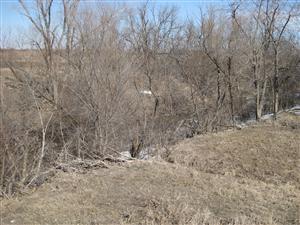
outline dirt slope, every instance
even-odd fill
[[[298,118],[291,117],[280,121],[276,124],[266,123],[240,130],[236,130],[196,137],[181,143],[173,148],[168,158],[172,163],[164,161],[134,161],[117,165],[112,165],[107,169],[88,170],[83,173],[57,171],[55,177],[30,194],[11,199],[2,199],[0,204],[1,224],[130,224],[229,224],[235,222],[235,224],[299,224],[300,195],[299,182],[299,161],[300,130],[293,125],[299,123]]]

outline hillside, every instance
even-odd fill
[[[299,157],[300,149],[299,145],[300,136],[299,127],[291,120],[297,118],[297,116],[288,115],[291,117],[282,121],[278,120],[281,125],[266,122],[248,127],[241,131],[237,130],[230,130],[214,134],[210,134],[196,137],[192,141],[188,140],[182,142],[174,148],[168,159],[175,162],[195,169],[202,172],[224,175],[228,175],[240,178],[246,178],[263,181],[266,183],[281,184],[290,183],[300,188]]]
[[[1,224],[176,224],[299,224],[300,186],[299,168],[300,140],[300,117],[287,113],[282,113],[276,123],[269,121],[261,122],[239,130],[230,130],[214,134],[209,134],[187,139],[169,149],[163,159],[152,159],[147,161],[135,160],[122,163],[108,164],[108,168],[99,168],[64,172],[58,169],[55,175],[40,187],[25,194],[12,199],[1,199]]]

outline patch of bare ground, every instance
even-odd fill
[[[60,169],[50,181],[28,194],[10,199],[0,199],[1,224],[122,224],[208,224],[212,225],[227,224],[253,225],[258,224],[299,224],[299,213],[300,197],[298,165],[299,155],[299,130],[287,125],[289,120],[281,120],[275,124],[268,122],[237,131],[235,130],[201,136],[186,140],[174,147],[167,159],[176,163],[168,163],[164,161],[141,161],[137,160],[117,165],[110,165],[106,168],[91,169],[79,172],[62,172]]]

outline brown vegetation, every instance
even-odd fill
[[[230,130],[220,133],[203,135],[196,137],[192,141],[186,140],[175,146],[168,157],[168,161],[172,161],[186,166],[194,168],[199,171],[224,175],[229,175],[240,178],[246,178],[263,181],[267,183],[279,184],[286,183],[292,184],[299,188],[300,180],[299,153],[300,155],[300,134],[299,129],[294,126],[299,123],[299,117],[297,122],[292,123],[285,119],[282,123],[286,126],[275,125],[267,122],[239,130]],[[279,120],[282,120],[282,114],[279,114]]]
[[[241,225],[266,224],[270,225],[279,224],[299,224],[299,205],[300,193],[299,168],[295,164],[299,157],[300,133],[291,132],[291,128],[279,124],[273,125],[266,123],[243,129],[221,132],[217,134],[202,135],[182,142],[171,151],[171,155],[167,159],[175,159],[174,163],[169,163],[155,159],[148,161],[141,161],[137,160],[119,164],[109,164],[101,169],[85,169],[82,165],[78,171],[73,167],[69,167],[69,172],[65,173],[60,170],[56,170],[56,175],[48,182],[35,191],[28,189],[28,193],[15,199],[1,200],[2,224],[25,224],[124,224],[237,224]],[[286,121],[292,121],[282,118],[280,113],[279,118]],[[299,124],[299,117],[293,120]]]
[[[157,7],[149,1],[136,7],[101,3],[80,8],[80,0],[62,0],[58,5],[61,16],[53,6],[53,0],[42,1],[36,0],[32,10],[25,0],[19,0],[22,12],[33,28],[30,38],[31,47],[26,50],[6,49],[1,42],[0,112],[0,195],[8,197],[17,194],[38,182],[41,177],[56,166],[76,161],[96,160],[100,162],[119,162],[120,152],[129,151],[134,158],[139,158],[143,152],[154,156],[161,149],[174,149],[165,152],[167,160],[177,162],[183,177],[196,169],[200,174],[197,181],[207,172],[215,174],[212,183],[205,183],[207,188],[217,183],[220,176],[232,175],[232,179],[245,179],[255,186],[258,181],[273,190],[277,202],[294,205],[294,197],[291,203],[283,199],[290,194],[282,187],[288,183],[298,189],[299,176],[298,169],[298,119],[282,120],[279,111],[300,103],[300,58],[299,37],[295,24],[299,16],[299,2],[260,0],[250,2],[233,2],[227,10],[212,8],[205,11],[199,9],[200,20],[181,20],[174,6]],[[236,127],[239,122],[254,118],[259,121],[264,113],[272,113],[277,125],[266,125],[246,128],[244,133],[235,131],[199,137],[192,141],[190,150],[182,147],[169,148],[183,139]],[[177,170],[170,168],[171,172],[163,178],[175,185],[182,180],[175,181]],[[268,206],[268,213],[273,208],[280,224],[286,221],[277,209]],[[140,167],[155,170],[155,166],[145,164]],[[162,169],[169,164],[157,163],[157,167]],[[221,212],[214,211],[216,218],[222,218]],[[265,198],[257,209],[268,203]],[[102,170],[97,172],[103,175],[110,172]],[[238,215],[234,208],[230,217]],[[262,216],[260,222],[265,223],[266,217]],[[124,174],[134,181],[133,175]],[[199,203],[201,199],[196,200],[191,205]],[[121,168],[113,167],[117,172]],[[162,201],[157,194],[158,201]]]

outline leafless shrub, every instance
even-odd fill
[[[1,50],[0,104],[1,108],[0,128],[1,140],[0,185],[5,193],[11,194],[20,187],[27,184],[57,162],[64,163],[77,159],[102,159],[108,156],[112,157],[122,151],[132,151],[131,156],[136,157],[146,149],[156,152],[155,148],[175,143],[181,139],[211,131],[215,132],[233,125],[237,120],[248,119],[254,113],[258,121],[264,112],[276,111],[280,108],[288,107],[296,103],[296,96],[299,92],[299,46],[295,37],[295,29],[290,25],[297,16],[297,5],[289,4],[284,1],[255,1],[251,4],[235,3],[230,5],[230,10],[220,12],[212,8],[204,13],[200,13],[201,21],[180,21],[176,6],[156,7],[150,1],[135,8],[102,3],[97,4],[93,7],[79,7],[79,1],[62,0],[60,7],[63,16],[57,20],[53,20],[57,12],[53,7],[53,0],[44,1],[36,0],[32,10],[25,1],[19,0],[22,12],[33,26],[32,49],[20,51]],[[2,77],[2,70],[8,74]]]

